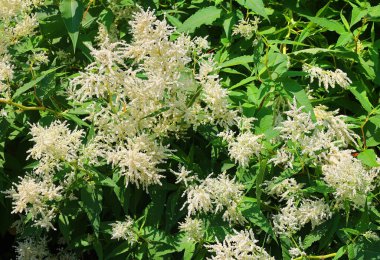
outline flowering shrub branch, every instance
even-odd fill
[[[77,0],[65,1],[20,0],[0,1],[0,134],[0,206],[6,220],[0,227],[0,233],[13,238],[7,258],[24,259],[150,259],[173,258],[196,259],[336,259],[343,257],[373,259],[379,254],[379,148],[379,72],[378,6],[371,1],[350,3],[330,2],[323,7],[268,1],[171,1],[105,1]]]

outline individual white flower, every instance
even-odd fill
[[[223,140],[227,142],[228,148],[229,156],[237,162],[240,166],[244,167],[248,166],[250,161],[253,156],[258,157],[263,147],[260,141],[264,135],[256,135],[251,132],[251,122],[256,119],[253,118],[249,119],[239,118],[237,123],[239,128],[241,132],[235,137],[235,133],[229,129],[225,131],[218,134]]]
[[[365,204],[366,198],[369,192],[373,190],[374,186],[373,182],[378,175],[380,169],[373,168],[368,170],[362,165],[361,161],[353,157],[350,150],[340,151],[334,154],[331,154],[329,160],[331,162],[322,166],[323,178],[327,185],[335,189],[334,195],[336,196],[338,203],[347,200],[352,202],[355,207],[363,207]]]
[[[112,235],[111,239],[118,239],[118,240],[122,239],[128,241],[128,243],[132,245],[136,242],[137,242],[138,238],[133,229],[134,222],[132,218],[128,216],[127,217],[125,221],[115,221],[117,222],[111,224],[112,230]]]
[[[188,216],[187,216],[184,222],[180,223],[179,222],[179,227],[180,231],[186,232],[187,235],[190,241],[191,240],[197,242],[201,241],[204,235],[204,224],[202,220],[198,219],[193,219]]]
[[[329,88],[334,88],[336,84],[340,85],[342,88],[346,89],[352,82],[348,77],[346,73],[339,69],[337,69],[334,71],[328,70],[324,70],[321,68],[315,66],[307,65],[309,64],[304,64],[302,68],[304,72],[307,72],[311,83],[315,80],[313,79],[318,79],[318,82],[319,86],[323,85],[327,92]]]
[[[253,21],[249,20],[240,20],[238,24],[234,25],[232,35],[236,35],[240,34],[242,36],[247,40],[253,37],[256,33],[258,29],[258,24],[261,22],[259,17],[255,16]]]
[[[201,95],[202,101],[206,103],[206,111],[208,115],[207,121],[211,123],[214,122],[223,126],[226,127],[233,125],[236,117],[236,111],[229,110],[228,97],[228,93],[226,89],[222,88],[218,75],[212,73],[215,69],[215,65],[211,58],[209,58],[200,62],[200,66],[198,75],[196,77],[202,87],[202,91]]]
[[[259,140],[264,136],[262,135],[256,135],[251,132],[246,132],[238,135],[234,142],[228,144],[228,148],[230,157],[234,159],[237,162],[243,167],[247,167],[252,156],[258,156],[261,151],[263,147]]]
[[[16,247],[15,245],[16,259],[24,260],[29,259],[46,259],[50,254],[48,247],[46,238],[42,238],[38,240],[32,239],[33,238],[28,238],[23,241],[18,241]]]
[[[214,254],[210,259],[217,260],[234,259],[238,260],[243,259],[250,259],[275,260],[265,250],[265,249],[257,245],[257,241],[254,236],[252,230],[243,230],[239,232],[235,231],[235,234],[231,234],[227,235],[222,243],[217,240],[216,244],[206,245],[209,251]]]
[[[30,64],[34,66],[39,66],[43,64],[48,64],[49,60],[49,59],[46,52],[45,51],[42,51],[34,53],[28,57]]]

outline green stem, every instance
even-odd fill
[[[55,114],[59,114],[59,113],[53,110],[43,106],[25,106],[21,104],[13,102],[12,100],[4,99],[5,98],[0,98],[0,103],[7,104],[18,108],[23,111],[47,111]]]

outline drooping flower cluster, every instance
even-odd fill
[[[234,179],[230,180],[224,172],[215,178],[209,176],[198,185],[191,185],[186,189],[185,193],[187,197],[187,201],[186,203],[188,212],[188,216],[203,213],[216,213],[224,211],[222,218],[230,223],[244,223],[245,219],[238,209],[238,206],[241,201],[243,195],[244,185],[237,183]]]
[[[218,241],[216,244],[206,246],[210,252],[215,253],[210,259],[216,260],[235,259],[237,260],[242,259],[254,259],[271,260],[275,260],[265,250],[265,249],[257,245],[257,241],[255,238],[252,230],[243,230],[239,232],[235,231],[235,234],[231,234],[227,235],[222,243]]]
[[[310,76],[310,80],[311,84],[316,78],[318,81],[319,86],[323,85],[327,92],[329,88],[335,88],[335,85],[338,85],[345,89],[349,86],[352,82],[348,77],[346,73],[339,69],[337,69],[334,71],[329,70],[325,70],[319,67],[313,66],[306,64],[304,64],[302,68],[303,71],[308,73],[309,78]]]

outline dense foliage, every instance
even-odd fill
[[[380,140],[380,6],[377,1],[342,0],[314,1],[230,0],[147,1],[117,0],[0,0],[0,259],[39,259],[380,259],[380,160],[378,156]]]

